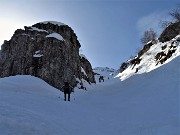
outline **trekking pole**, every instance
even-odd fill
[[[75,101],[75,99],[74,90],[73,91],[73,95]]]

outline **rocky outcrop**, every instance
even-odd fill
[[[178,50],[177,47],[179,43],[180,39],[180,37],[178,36],[180,33],[180,22],[176,22],[168,26],[162,33],[159,38],[159,42],[158,40],[151,41],[144,45],[144,46],[138,53],[135,57],[127,61],[122,63],[119,70],[120,73],[124,72],[127,68],[129,68],[134,71],[134,69],[136,74],[141,67],[142,70],[142,67],[147,64],[145,63],[141,62],[146,60],[144,60],[143,59],[145,58],[148,59],[151,61],[152,64],[154,62],[156,66],[160,64],[164,64],[168,59],[172,57],[174,53]],[[156,48],[156,50],[152,51],[151,47]],[[146,62],[150,64],[148,64],[147,65],[151,65],[149,61]],[[157,47],[152,47],[154,46],[156,46]],[[158,47],[160,49],[157,49]],[[137,66],[140,65],[142,66]],[[148,67],[147,69],[149,70]]]
[[[123,62],[120,67],[119,72],[120,73],[121,73],[129,66],[129,62]]]
[[[175,37],[179,34],[180,34],[180,22],[175,22],[177,23],[173,23],[166,28],[162,33],[159,38],[159,41],[162,42],[170,41],[171,39]]]
[[[74,31],[67,25],[61,23],[55,22],[41,22],[43,23],[38,23],[30,27],[25,27],[25,30],[20,29],[16,30],[10,41],[5,41],[1,48],[1,52],[0,57],[1,57],[0,68],[0,77],[5,77],[15,75],[32,75],[40,78],[44,80],[53,86],[59,89],[63,86],[64,81],[68,81],[71,85],[76,86],[76,78],[82,79],[81,66],[88,71],[87,75],[89,79],[87,80],[91,83],[94,83],[93,76],[92,77],[93,72],[90,63],[83,65],[80,59],[79,53],[79,49],[81,46]]]
[[[86,78],[84,79],[89,81],[87,82],[95,82],[94,74],[92,70],[92,67],[90,63],[87,59],[85,56],[84,58],[81,54],[80,59],[81,66],[82,70],[81,68],[83,74],[84,72],[83,76],[82,74],[83,78]]]
[[[153,44],[157,43],[157,41],[153,40],[155,41],[151,41],[144,45],[144,47],[139,51],[137,56],[127,61],[128,62],[123,62],[120,67],[119,72],[120,73],[121,73],[130,65],[132,65],[132,69],[134,69],[135,66],[140,63],[141,59],[139,58],[144,54],[150,49]]]
[[[145,44],[143,48],[138,52],[138,57],[140,57],[149,50],[151,46],[156,42],[154,41],[152,42],[151,40],[149,43]]]
[[[165,45],[165,46],[162,47],[162,50],[161,52],[157,53],[157,56],[156,54],[155,58],[157,62],[156,65],[160,64],[158,63],[162,64],[167,60],[170,58],[172,57],[170,56],[174,55],[172,54],[176,52],[177,48],[178,47],[174,45],[174,42],[172,42],[170,46]],[[166,54],[163,50],[165,50],[166,49]]]

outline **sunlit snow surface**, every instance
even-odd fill
[[[141,74],[144,73],[149,72],[167,63],[173,59],[179,56],[180,54],[180,34],[173,39],[167,42],[161,43],[162,42],[158,42],[157,44],[152,45],[150,49],[144,54],[140,57],[141,61],[139,65],[138,63],[132,70],[132,66],[130,66],[125,70],[121,73],[120,73],[115,77],[121,78],[119,79],[124,80],[136,74]],[[157,64],[157,60],[156,62],[155,57],[157,54],[158,53],[162,51],[166,54],[168,53],[168,50],[174,49],[172,48],[170,49],[170,47],[171,45],[176,46],[176,52],[172,54],[172,55],[165,63],[156,65]],[[162,50],[163,45],[164,46],[167,45],[167,48],[164,50]],[[136,73],[135,72],[138,67],[138,72]]]
[[[63,101],[63,93],[37,78],[30,76],[17,76],[0,79],[0,134],[3,135],[179,135],[179,126],[180,115],[179,111],[180,73],[180,58],[178,57],[159,68],[147,73],[136,75],[124,81],[122,81],[117,78],[89,87],[87,91],[79,90],[75,90],[75,93],[71,93],[71,102]]]

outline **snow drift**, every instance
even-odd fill
[[[75,93],[71,95],[71,102],[64,102],[62,92],[61,92],[39,79],[31,76],[17,76],[0,79],[0,134],[5,135],[13,134],[16,135],[82,135],[91,135],[179,135],[179,125],[180,115],[179,111],[180,73],[180,57],[178,57],[165,65],[148,73],[140,74],[132,77],[121,82],[118,78],[109,80],[107,82],[92,86],[88,91],[75,90]]]

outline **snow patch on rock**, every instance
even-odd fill
[[[54,21],[43,21],[45,22],[41,22],[39,23],[48,24],[49,23],[60,26],[65,25],[67,24],[65,24],[60,22]]]
[[[48,31],[34,27],[29,27],[32,28],[28,30],[34,31],[43,32],[47,32],[48,34]]]
[[[50,38],[55,38],[62,41],[64,40],[62,36],[60,34],[56,33],[52,33],[48,35],[45,37]]]

